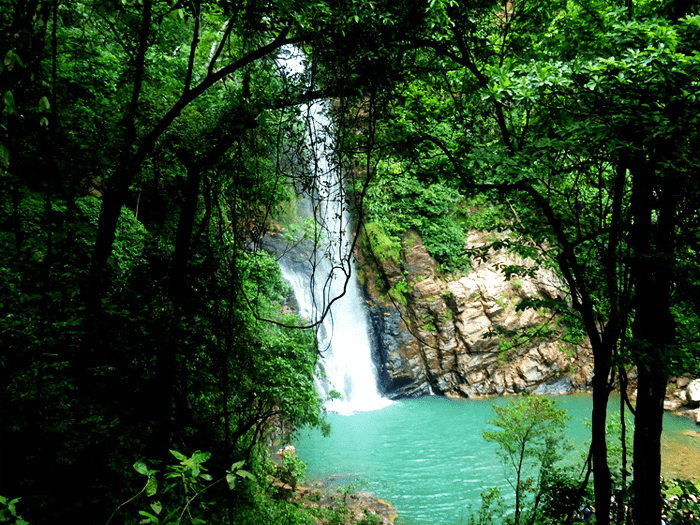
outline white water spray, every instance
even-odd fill
[[[327,401],[326,406],[329,410],[344,414],[383,408],[393,402],[382,397],[377,388],[376,368],[373,361],[367,312],[355,275],[356,271],[351,252],[351,227],[346,208],[344,182],[341,170],[331,161],[333,149],[331,132],[332,122],[328,115],[328,102],[320,101],[307,106],[302,106],[301,110],[308,136],[309,152],[314,157],[308,160],[314,173],[315,187],[308,200],[308,212],[316,225],[316,249],[307,250],[307,264],[295,264],[290,257],[282,257],[280,264],[284,278],[292,285],[301,316],[316,323],[326,312],[318,331],[318,341],[322,356],[319,366],[318,391],[325,398],[334,390],[340,394],[340,398]],[[289,75],[303,72],[303,61],[295,49],[281,63]]]

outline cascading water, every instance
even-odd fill
[[[332,123],[328,115],[328,101],[320,101],[300,107],[307,134],[308,152],[312,158],[303,160],[310,166],[315,184],[303,196],[302,214],[313,220],[315,241],[301,241],[299,246],[281,258],[279,262],[284,278],[292,285],[301,317],[314,322],[321,320],[317,333],[322,358],[319,364],[318,391],[324,398],[328,398],[332,391],[338,392],[341,397],[325,402],[330,411],[347,414],[381,408],[393,402],[381,396],[377,388],[376,368],[373,361],[367,314],[355,275],[355,268],[351,252],[351,226],[347,212],[345,188],[341,170],[329,160],[333,154]],[[304,66],[299,51],[287,49],[284,58],[279,61],[288,74],[302,73]]]

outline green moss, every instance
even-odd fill
[[[400,243],[391,239],[382,225],[377,223],[370,223],[365,225],[365,231],[366,239],[369,243],[374,255],[378,258],[380,262],[390,261],[396,264],[400,264],[401,260],[401,247]]]
[[[391,288],[389,291],[389,295],[391,299],[396,302],[402,304],[403,306],[407,306],[408,302],[406,297],[405,295],[395,288]]]

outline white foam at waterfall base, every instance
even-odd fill
[[[301,106],[301,118],[305,118],[309,135],[310,151],[316,158],[305,159],[316,173],[316,194],[308,197],[313,200],[311,209],[317,209],[316,221],[324,230],[320,237],[326,245],[317,246],[316,257],[312,257],[313,271],[308,270],[309,265],[293,265],[286,257],[279,261],[283,277],[292,285],[301,317],[315,321],[326,314],[318,331],[318,343],[321,354],[317,387],[320,395],[327,399],[332,391],[340,393],[340,398],[327,400],[325,404],[327,410],[343,414],[381,409],[393,403],[378,392],[376,368],[373,362],[367,311],[355,275],[355,269],[350,250],[349,238],[351,230],[345,204],[342,173],[326,157],[332,153],[332,142],[328,134],[332,125],[327,113],[328,102],[322,101],[309,106]],[[303,70],[302,56],[287,49],[287,58],[281,61],[285,70],[297,73]],[[331,309],[326,313],[326,309],[332,301]],[[298,270],[305,267],[306,271]]]
[[[376,369],[372,357],[372,350],[367,315],[357,282],[352,275],[347,284],[346,294],[333,303],[318,332],[318,342],[321,356],[317,381],[317,389],[320,395],[327,398],[333,389],[342,397],[326,401],[325,406],[327,410],[348,415],[358,412],[377,410],[394,403],[380,394],[377,387]],[[284,278],[292,285],[301,316],[308,319],[316,319],[320,313],[312,301],[310,278],[302,274],[293,272],[283,259],[281,263]],[[344,279],[335,278],[330,292],[334,298],[341,293]],[[317,281],[326,276],[322,269],[317,269],[316,275]]]

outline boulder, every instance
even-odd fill
[[[684,413],[684,415],[691,417],[696,424],[700,426],[700,408],[696,408],[696,409],[689,410]]]
[[[673,397],[675,398],[668,398],[664,400],[663,408],[667,411],[676,411],[684,405],[680,399]]]
[[[686,376],[675,378],[671,378],[676,380],[675,381],[676,388],[683,388],[687,387],[690,382],[690,378]]]
[[[695,379],[688,384],[686,388],[686,393],[688,402],[694,404],[700,404],[700,379]]]

